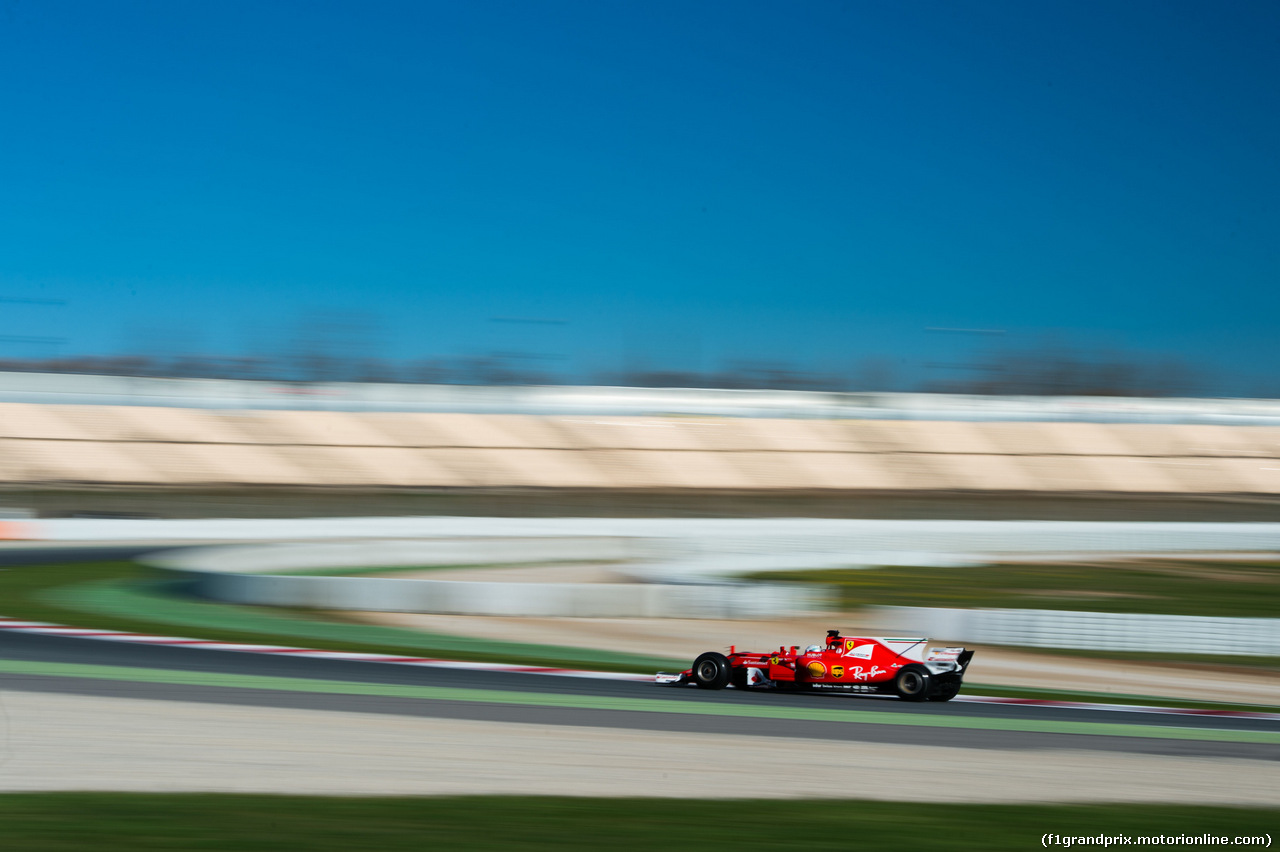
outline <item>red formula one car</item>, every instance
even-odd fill
[[[926,649],[927,638],[842,637],[837,630],[828,630],[825,646],[811,645],[802,652],[798,646],[781,647],[775,652],[742,652],[731,646],[728,656],[715,652],[704,653],[695,660],[692,668],[680,674],[658,673],[656,683],[670,685],[693,685],[708,689],[720,689],[730,685],[740,689],[765,688],[784,690],[816,690],[895,695],[907,701],[949,701],[959,692],[964,674],[975,652],[957,647]]]

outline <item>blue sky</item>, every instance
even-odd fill
[[[59,300],[64,304],[0,301],[0,358],[132,351],[273,352],[288,346],[315,317],[351,319],[369,353],[388,358],[457,357],[495,351],[562,356],[556,369],[578,376],[629,365],[706,370],[737,360],[786,362],[806,370],[851,370],[865,358],[883,358],[926,378],[930,363],[961,361],[995,338],[927,332],[928,327],[1002,329],[1000,345],[1020,348],[1051,338],[1079,346],[1175,355],[1225,374],[1239,393],[1268,384],[1280,358],[1280,4],[1147,2],[536,2],[8,2],[0,3],[0,299]],[[559,324],[493,322],[497,317],[562,320]]]

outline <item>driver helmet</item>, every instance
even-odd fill
[[[807,647],[805,651],[806,654],[819,653],[823,650],[821,646],[815,644]]]

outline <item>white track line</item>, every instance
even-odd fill
[[[650,681],[653,676],[627,673],[604,672],[510,664],[447,660],[396,655],[325,650],[286,646],[235,643],[74,627],[42,622],[25,621],[0,617],[0,630],[15,632],[150,645],[177,646],[201,649],[340,660],[454,669],[508,672],[611,680]]]
[[[1098,710],[1102,711],[1216,717],[1280,720],[1280,713],[1258,711],[1201,709],[1168,707],[1152,705],[1134,705],[1099,703],[1044,699],[1031,699],[984,696],[961,695],[952,700],[966,703],[999,704],[1070,709]]]

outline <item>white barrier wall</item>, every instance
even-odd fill
[[[892,631],[924,635],[948,641],[1028,647],[1162,653],[1280,656],[1280,618],[1241,618],[1008,609],[964,609],[909,607],[883,607],[875,609]]]
[[[361,383],[306,383],[0,372],[0,402],[76,405],[108,405],[259,410],[395,411],[530,414],[660,415],[665,414],[753,417],[984,421],[1125,422],[1280,425],[1280,401],[1256,399],[1205,399],[956,395],[947,394],[561,386],[514,387]]]
[[[484,538],[438,538],[336,542],[259,544],[243,546],[189,547],[151,554],[145,561],[159,567],[208,573],[283,573],[354,567],[471,566],[502,564],[532,564],[548,562],[613,562],[634,560],[656,552],[645,540],[602,536],[558,537],[525,537],[505,536]]]
[[[232,603],[360,611],[408,612],[465,615],[538,617],[750,619],[813,611],[822,607],[822,590],[777,584],[718,586],[695,585],[477,582],[383,578],[292,576],[194,572],[196,592],[203,596]]]
[[[826,589],[788,584],[692,583],[692,573],[683,584],[641,583],[537,583],[450,581],[377,577],[291,576],[282,572],[348,567],[449,566],[576,561],[621,561],[656,557],[670,548],[663,541],[603,537],[495,538],[341,542],[183,548],[147,556],[147,563],[182,573],[191,578],[196,594],[230,603],[361,611],[383,611],[470,615],[543,617],[756,618],[811,612],[825,607]]]
[[[1073,522],[1069,521],[925,521],[921,520],[622,518],[359,517],[355,518],[279,519],[139,520],[75,519],[16,522],[28,527],[31,538],[52,541],[271,541],[356,538],[578,538],[661,539],[679,543],[685,550],[736,559],[758,553],[796,555],[840,554],[850,564],[891,553],[938,554],[974,559],[1003,554],[1230,552],[1263,551],[1280,552],[1280,523]]]

